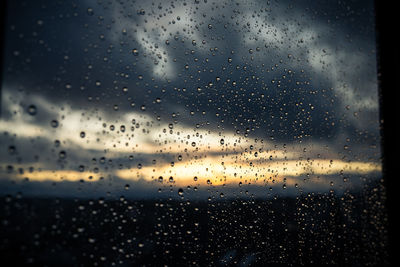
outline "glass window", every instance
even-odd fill
[[[209,1],[119,1],[89,0],[79,1],[7,1],[1,99],[0,142],[0,250],[1,256],[20,264],[59,265],[119,265],[218,266],[223,265],[256,266],[327,264],[357,266],[388,264],[384,181],[382,177],[377,81],[374,1]]]

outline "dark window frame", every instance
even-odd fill
[[[375,9],[377,60],[379,101],[380,113],[380,126],[381,138],[383,175],[385,186],[387,199],[385,204],[388,214],[389,261],[393,266],[396,262],[396,250],[398,217],[396,213],[397,192],[398,184],[398,178],[395,172],[396,159],[396,155],[398,144],[395,134],[396,128],[396,112],[394,109],[397,103],[396,87],[396,76],[399,72],[399,59],[398,46],[395,40],[394,32],[396,23],[395,20],[396,16],[394,8],[386,2],[375,0]]]

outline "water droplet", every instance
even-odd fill
[[[30,105],[27,109],[28,114],[32,116],[36,115],[37,113],[37,109],[35,105]]]
[[[51,121],[51,125],[53,128],[57,128],[59,124],[57,120],[53,120]]]
[[[138,56],[139,54],[138,49],[134,48],[133,50],[132,48],[132,53],[134,56]]]
[[[68,156],[67,155],[65,151],[60,151],[59,153],[59,157],[60,159],[64,159]]]
[[[80,172],[84,172],[85,168],[85,166],[84,165],[80,165],[78,168],[78,169]]]
[[[14,169],[15,168],[11,165],[8,165],[7,167],[7,171],[8,173],[12,173]]]
[[[224,145],[224,139],[221,139],[220,142],[221,145]]]
[[[83,138],[85,137],[85,132],[83,131],[80,132],[80,137]]]
[[[16,150],[15,146],[9,146],[8,150],[9,154],[13,155],[16,151]]]
[[[87,14],[91,16],[95,13],[94,12],[92,8],[88,8],[87,10]]]
[[[179,188],[178,190],[178,194],[181,196],[183,196],[184,193],[182,188]]]

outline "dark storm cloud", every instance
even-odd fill
[[[10,15],[6,63],[9,70],[6,76],[6,83],[20,86],[23,90],[42,94],[57,100],[66,99],[72,105],[80,107],[94,106],[111,111],[116,104],[121,111],[138,110],[144,104],[147,113],[160,115],[163,120],[170,121],[172,113],[178,113],[177,120],[188,125],[203,124],[208,121],[211,129],[220,123],[224,129],[246,130],[279,140],[293,140],[300,137],[331,138],[338,135],[345,128],[366,128],[371,127],[363,116],[367,105],[361,103],[376,95],[373,76],[375,72],[374,55],[369,53],[374,47],[371,23],[365,24],[365,18],[362,14],[372,12],[369,4],[361,10],[339,4],[326,4],[309,9],[307,1],[301,4],[252,2],[222,3],[169,3],[109,4],[92,1],[76,4],[68,2],[56,3],[49,1],[22,4],[17,1],[11,4],[10,13],[19,15],[24,20],[15,20]],[[359,109],[363,109],[358,118],[350,116]],[[344,9],[357,10],[354,14],[339,11]],[[352,70],[354,75],[339,72]],[[349,115],[345,122],[340,118],[344,115]],[[187,115],[192,110],[195,116]],[[206,115],[197,115],[206,110]],[[138,56],[131,51],[137,49]],[[355,55],[351,63],[350,55]],[[349,62],[339,62],[345,58]]]

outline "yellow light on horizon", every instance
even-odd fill
[[[82,172],[70,170],[42,170],[40,171],[35,171],[30,173],[20,174],[15,174],[15,178],[19,179],[23,179],[27,178],[31,181],[36,181],[40,182],[49,181],[61,182],[63,181],[76,182],[80,181],[91,182],[99,181],[101,176],[99,173],[89,172],[88,171]]]
[[[364,162],[346,162],[338,160],[331,160],[285,161],[257,162],[253,164],[244,163],[239,160],[234,160],[226,158],[222,162],[220,157],[209,157],[199,160],[191,160],[174,164],[174,166],[167,164],[151,167],[144,167],[141,169],[134,169],[120,170],[116,171],[115,175],[126,180],[134,180],[143,179],[150,182],[162,177],[164,181],[168,181],[169,177],[173,178],[174,184],[182,186],[187,185],[202,185],[211,184],[215,186],[226,184],[250,183],[257,184],[273,181],[276,183],[297,184],[297,178],[306,175],[318,175],[322,176],[326,175],[343,174],[364,174],[381,171],[381,165],[376,163]],[[197,176],[197,181],[194,180]]]

